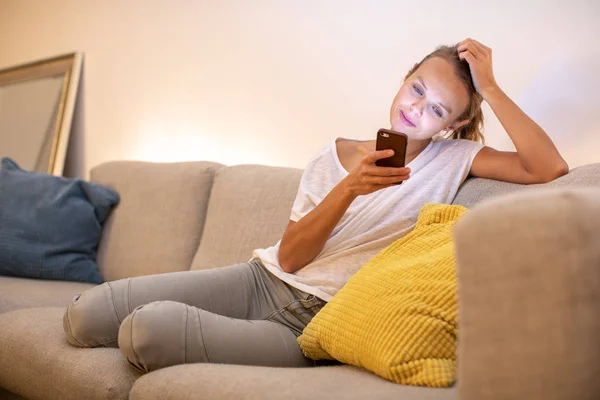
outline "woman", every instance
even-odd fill
[[[514,104],[496,85],[492,70],[491,49],[472,39],[467,39],[453,47],[440,47],[412,68],[394,99],[390,111],[391,129],[408,134],[407,168],[384,168],[375,165],[375,160],[391,156],[388,151],[374,151],[375,141],[334,140],[314,157],[304,171],[291,212],[290,222],[281,240],[270,248],[255,250],[249,262],[216,269],[179,272],[125,279],[104,283],[77,296],[64,314],[64,328],[69,343],[81,347],[118,347],[133,367],[143,372],[177,364],[202,362],[289,367],[318,365],[302,354],[296,339],[312,318],[362,265],[384,248],[409,232],[414,226],[420,207],[426,202],[451,203],[459,188],[468,175],[519,183],[548,182],[568,172],[568,167],[546,133]],[[500,152],[481,144],[482,100],[487,101],[515,144],[517,152]]]

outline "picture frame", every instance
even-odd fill
[[[83,52],[74,52],[7,68],[0,70],[0,157],[10,157],[24,170],[46,173],[57,176],[63,175],[74,110],[76,102],[83,59]]]

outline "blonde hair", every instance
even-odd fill
[[[457,76],[464,85],[467,90],[469,98],[469,104],[466,109],[457,119],[456,121],[469,120],[468,123],[445,136],[454,139],[465,139],[485,143],[485,139],[482,132],[484,120],[481,104],[483,100],[482,96],[476,91],[471,74],[468,62],[459,58],[458,53],[457,46],[448,46],[442,45],[424,58],[409,71],[405,78],[406,79],[414,73],[422,63],[431,58],[438,57],[445,59],[453,66]]]

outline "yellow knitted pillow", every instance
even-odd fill
[[[313,319],[304,330],[298,341],[305,355],[313,359],[333,359],[367,369],[382,377],[395,382],[404,384],[437,387],[451,386],[455,380],[456,370],[457,306],[454,249],[452,239],[452,226],[468,210],[462,206],[427,203],[421,209],[414,230],[404,237],[391,244],[363,266]]]

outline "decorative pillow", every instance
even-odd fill
[[[403,384],[438,387],[451,386],[455,380],[456,370],[457,306],[454,249],[452,239],[452,226],[468,210],[462,206],[427,203],[421,209],[414,230],[404,237],[391,244],[363,266],[313,319],[306,327],[298,341],[305,355],[313,359],[333,359],[367,369],[386,379]]]
[[[68,179],[47,174],[25,171],[9,158],[3,158],[0,164],[0,275],[45,279],[98,283],[102,283],[103,279],[96,264],[96,250],[101,236],[102,224],[119,200],[117,193],[105,187],[78,179]]]

